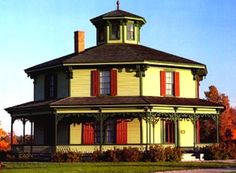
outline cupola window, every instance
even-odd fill
[[[127,40],[134,40],[135,39],[134,34],[135,36],[134,28],[134,24],[132,23],[128,23],[127,26]]]
[[[117,23],[112,23],[111,28],[111,39],[114,40],[119,40],[120,38],[120,25]]]
[[[105,32],[103,27],[100,28],[99,27],[97,32],[99,32],[97,34],[99,43],[100,42],[104,42],[105,40]]]

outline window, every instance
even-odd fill
[[[135,33],[134,30],[134,24],[132,23],[128,23],[127,26],[127,40],[134,40],[135,39],[134,34]]]
[[[110,95],[110,90],[111,92],[110,87],[110,71],[100,71],[100,94],[103,95]]]
[[[111,144],[127,144],[127,121],[122,119],[117,119],[119,120],[113,119],[108,119],[108,120],[104,122],[103,126],[102,137],[102,143]],[[95,123],[94,130],[94,138],[95,144],[100,144],[101,138],[100,123],[99,121]],[[90,134],[89,136],[91,136]],[[90,139],[89,141],[91,141]]]
[[[114,144],[116,141],[116,121],[112,120],[108,120],[107,122],[106,120],[106,128],[105,137],[106,135],[105,142],[108,144]]]
[[[165,143],[174,143],[175,141],[175,126],[174,121],[165,121]]]
[[[117,23],[112,23],[111,28],[111,39],[114,40],[119,40],[120,38],[120,25]]]
[[[46,75],[45,78],[45,99],[49,99],[56,98],[57,96],[57,79],[55,74],[48,74],[50,75]]]
[[[98,41],[100,42],[104,42],[105,40],[105,35],[104,28],[102,27],[100,28],[98,28],[98,34],[97,32],[98,36]]]
[[[166,85],[165,83],[166,87],[166,95],[173,96],[174,94],[174,77],[173,72],[166,72]]]
[[[101,139],[100,132],[100,122],[99,121],[95,123],[95,144],[100,144]]]
[[[114,69],[107,71],[109,70],[100,71],[96,70],[91,72],[91,82],[92,86],[91,90],[92,96],[107,95],[116,96],[117,94],[117,70],[112,70]]]
[[[162,71],[160,73],[160,95],[163,96],[180,96],[180,87],[179,72]]]

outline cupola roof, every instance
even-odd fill
[[[146,22],[146,20],[142,17],[132,13],[118,9],[117,10],[111,11],[94,18],[90,20],[93,24],[97,24],[96,23],[101,21],[103,20],[120,19],[135,19],[133,20],[139,21],[143,24],[147,23]]]

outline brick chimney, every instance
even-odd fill
[[[75,31],[74,34],[74,52],[76,53],[80,53],[84,51],[85,49],[85,44],[84,39],[85,35],[84,31]]]

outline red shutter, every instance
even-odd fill
[[[91,71],[91,77],[92,81],[91,79],[92,86],[91,84],[92,90],[91,88],[92,94],[92,96],[99,96],[100,94],[100,86],[99,71],[97,70],[93,71]]]
[[[116,144],[127,144],[127,121],[123,120],[119,119],[121,120],[117,120],[116,131]]]
[[[165,96],[166,94],[166,75],[165,71],[161,71],[160,74],[160,92],[161,96]]]
[[[175,96],[180,96],[180,83],[179,76],[179,72],[175,72],[174,75],[174,86],[175,92],[174,90]]]
[[[94,129],[92,123],[84,123],[83,126],[83,144],[94,144]]]
[[[117,70],[111,70],[110,72],[111,80],[110,78],[111,86],[110,84],[111,90],[111,96],[116,96],[117,94]]]

